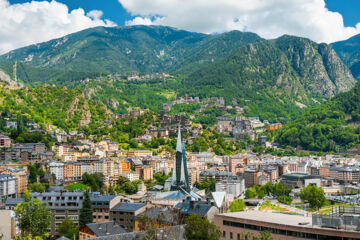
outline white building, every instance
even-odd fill
[[[92,166],[92,173],[102,173],[106,178],[107,176],[107,165],[105,161],[99,160],[101,161],[95,161]]]
[[[81,175],[82,177],[84,173],[92,174],[91,173],[91,164],[89,163],[81,163]]]
[[[0,198],[1,202],[8,198],[9,197],[16,197],[17,189],[17,179],[15,176],[7,174],[0,174]]]
[[[235,197],[237,197],[244,193],[245,191],[245,180],[243,179],[239,179],[233,180],[228,179],[230,180],[225,180],[218,183],[216,183],[216,192],[226,192],[227,194],[231,194]]]
[[[57,180],[63,180],[64,163],[60,162],[56,162],[54,161],[49,163],[50,172],[55,175]]]
[[[135,172],[125,172],[124,171],[123,176],[127,178],[131,181],[139,180],[139,174]]]

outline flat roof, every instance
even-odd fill
[[[240,212],[236,212],[220,214],[218,215],[224,216],[241,219],[250,220],[268,223],[286,225],[290,226],[303,227],[312,227],[312,217],[308,216],[286,214],[261,211],[244,211]],[[305,223],[307,222],[310,224],[304,225],[299,225],[299,223]]]

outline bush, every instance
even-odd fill
[[[291,204],[293,199],[291,197],[287,196],[283,195],[285,196],[279,196],[278,198],[278,202],[288,205],[289,205]]]

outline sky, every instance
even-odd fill
[[[170,26],[190,31],[206,33],[219,33],[232,30],[249,31],[254,32],[267,39],[275,38],[287,34],[310,38],[314,41],[329,43],[346,39],[360,33],[360,0],[54,0],[44,1],[14,0],[0,0],[0,55],[14,49],[56,38],[91,27],[102,26],[108,27],[141,24],[148,25],[153,24]]]

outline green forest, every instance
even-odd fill
[[[289,123],[283,128],[276,138],[279,143],[285,146],[290,146],[295,147],[300,146],[304,149],[318,151],[333,151],[335,152],[353,147],[359,143],[360,130],[359,126],[360,120],[360,83],[357,83],[355,87],[351,90],[349,92],[341,93],[325,103],[309,111],[300,117]]]

